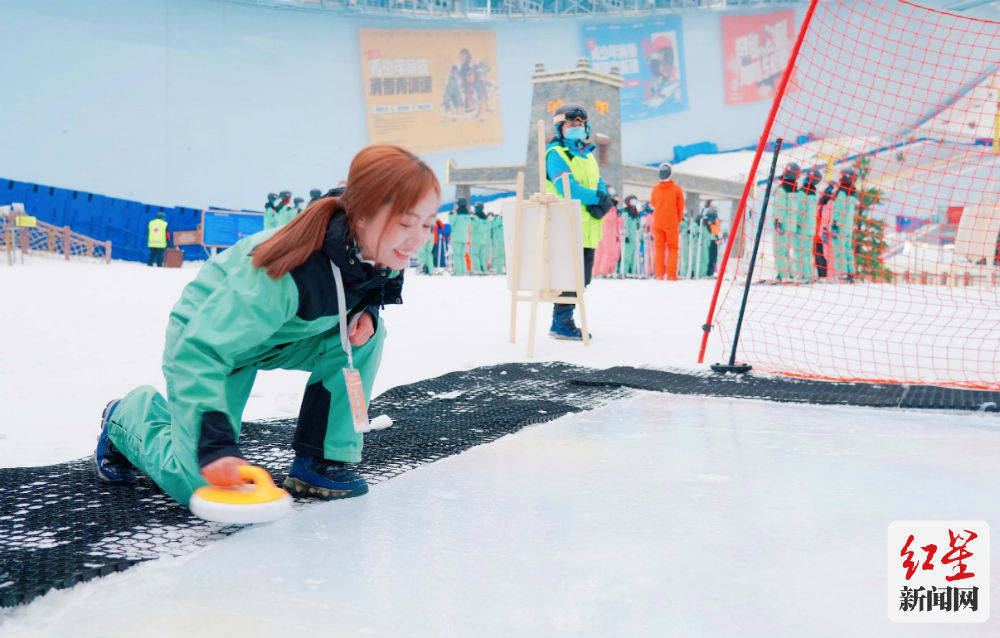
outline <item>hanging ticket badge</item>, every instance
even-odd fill
[[[353,365],[353,354],[348,335],[350,330],[360,317],[360,313],[356,316],[349,327],[346,320],[347,309],[341,271],[331,260],[337,291],[341,343],[348,360],[348,366],[343,369],[346,391],[355,433],[363,433],[370,430],[370,426],[367,411],[367,403],[360,373]]]
[[[370,427],[367,411],[367,405],[361,378],[359,371],[351,367],[343,369],[348,400],[350,405],[355,432],[362,433],[369,431]]]

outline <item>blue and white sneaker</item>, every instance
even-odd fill
[[[327,500],[355,497],[368,493],[368,486],[365,480],[353,470],[351,465],[343,462],[326,460],[297,453],[283,486],[295,496],[306,497],[315,497]]]
[[[136,482],[137,478],[135,468],[121,452],[113,445],[108,434],[109,420],[114,410],[120,402],[120,398],[109,402],[104,409],[101,419],[101,430],[94,456],[95,474],[102,481],[115,484],[131,484]]]

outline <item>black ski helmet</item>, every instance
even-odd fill
[[[658,171],[659,181],[667,181],[671,179],[672,173],[672,166],[668,163],[664,162],[659,165]]]
[[[845,190],[854,190],[854,184],[858,176],[857,174],[857,170],[854,166],[850,166],[841,171],[840,183],[840,187]]]
[[[825,206],[830,200],[835,199],[839,191],[839,185],[831,180],[827,184],[819,198],[818,205],[821,207]]]
[[[781,186],[787,193],[793,193],[797,188],[797,184],[801,171],[800,165],[794,162],[790,162],[786,167],[785,170],[780,179]]]
[[[801,189],[809,195],[816,195],[818,186],[824,178],[824,173],[818,167],[814,167],[805,171]]]
[[[581,119],[585,122],[586,131],[589,138],[590,134],[590,128],[587,111],[582,106],[574,104],[564,104],[556,109],[553,120],[558,137],[562,137],[562,125],[565,121]]]

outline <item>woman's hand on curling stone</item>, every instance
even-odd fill
[[[211,462],[201,468],[202,475],[209,484],[221,487],[230,487],[243,485],[245,483],[240,476],[238,470],[239,466],[247,464],[247,461],[241,458],[233,456],[226,456]]]
[[[361,316],[350,331],[348,336],[351,344],[356,347],[364,345],[374,335],[374,322],[369,312],[362,312]]]

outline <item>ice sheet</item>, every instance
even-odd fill
[[[413,471],[378,486],[365,498],[313,507],[274,524],[243,532],[183,561],[160,562],[48,596],[16,612],[0,628],[2,636],[284,636],[300,630],[310,635],[442,636],[614,636],[923,637],[997,635],[1000,620],[978,625],[894,625],[887,619],[885,542],[889,522],[901,519],[1000,519],[995,487],[1000,477],[1000,429],[995,415],[928,413],[645,394],[586,413],[565,417]],[[992,564],[994,599],[999,581],[996,559]]]

